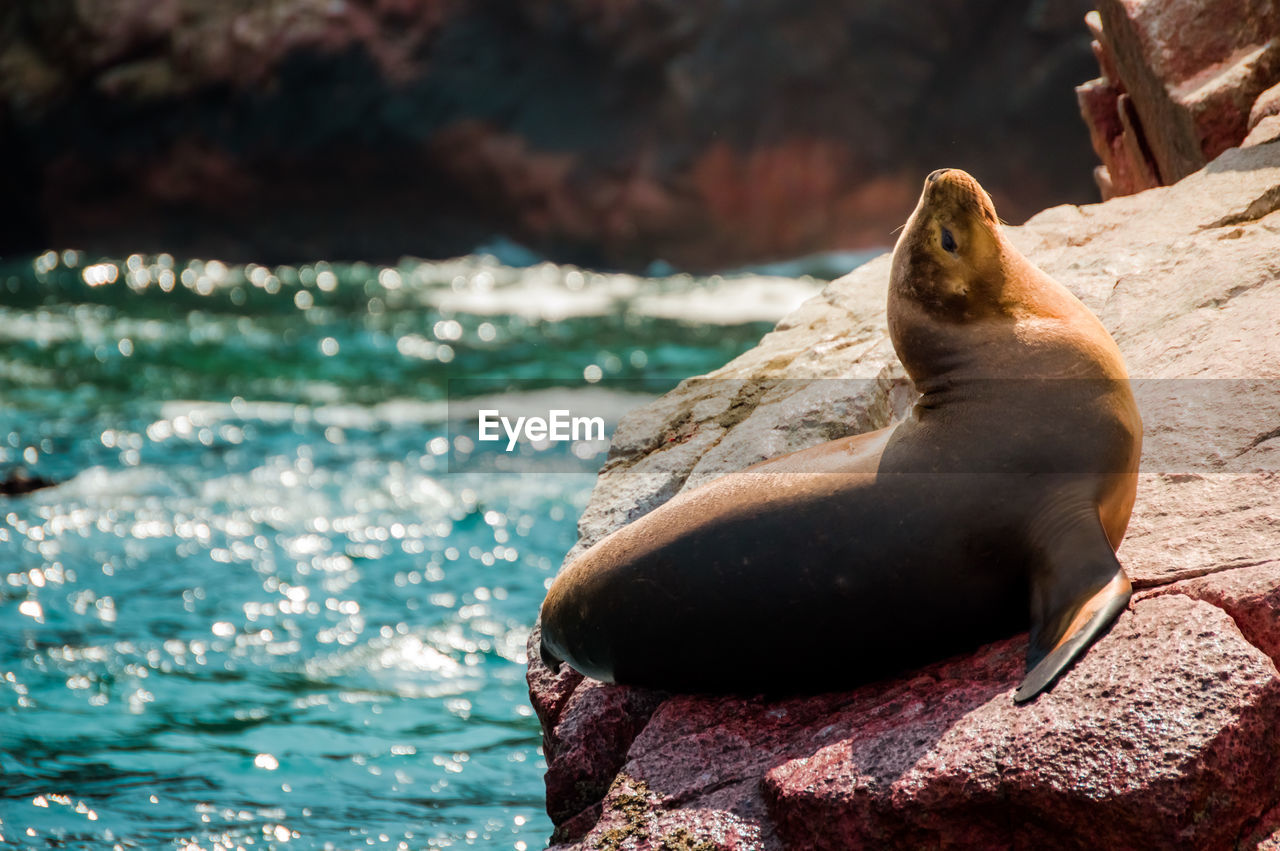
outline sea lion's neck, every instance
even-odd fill
[[[909,299],[899,298],[890,300],[889,318],[892,343],[909,376],[920,390],[933,386],[950,386],[970,378],[991,377],[994,358],[1003,362],[1011,348],[1017,345],[1016,320],[1002,315],[990,315],[979,318],[943,315],[931,307]]]
[[[894,349],[920,392],[994,379],[1123,378],[1124,368],[1118,350],[1095,317],[1069,292],[1008,246],[1003,244],[992,281],[971,280],[962,287],[970,296],[966,302],[945,303],[920,297],[902,282],[912,277],[909,272],[891,283],[888,307],[889,330]]]
[[[921,327],[915,334],[905,336],[903,345],[896,348],[907,372],[921,393],[995,381],[1036,381],[1050,379],[1122,379],[1127,377],[1118,350],[1096,323],[1050,317],[1024,317],[1019,319],[993,318],[958,326]]]

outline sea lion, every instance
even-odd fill
[[[1020,254],[1005,238],[990,197],[970,175],[953,168],[932,172],[894,250],[888,297],[888,321],[893,346],[920,394],[910,416],[896,426],[823,444],[761,463],[686,492],[595,544],[558,574],[541,608],[542,656],[555,667],[562,660],[595,679],[678,691],[748,693],[816,692],[848,687],[946,657],[1030,628],[1026,674],[1013,699],[1025,702],[1048,688],[1128,604],[1131,586],[1116,557],[1134,503],[1142,428],[1121,355],[1106,330],[1081,302]]]

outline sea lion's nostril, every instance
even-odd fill
[[[950,170],[949,168],[936,169],[928,175],[926,182],[931,183]]]

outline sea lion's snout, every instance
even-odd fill
[[[982,190],[975,178],[963,170],[955,168],[942,168],[933,171],[925,179],[924,191],[928,194],[936,196],[957,194],[968,195]]]
[[[942,168],[931,172],[926,178],[921,201],[922,205],[937,210],[952,210],[994,222],[999,221],[989,195],[970,174],[958,168]]]

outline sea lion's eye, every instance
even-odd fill
[[[956,242],[950,230],[945,227],[941,228],[941,245],[943,249],[954,254],[957,248]]]

